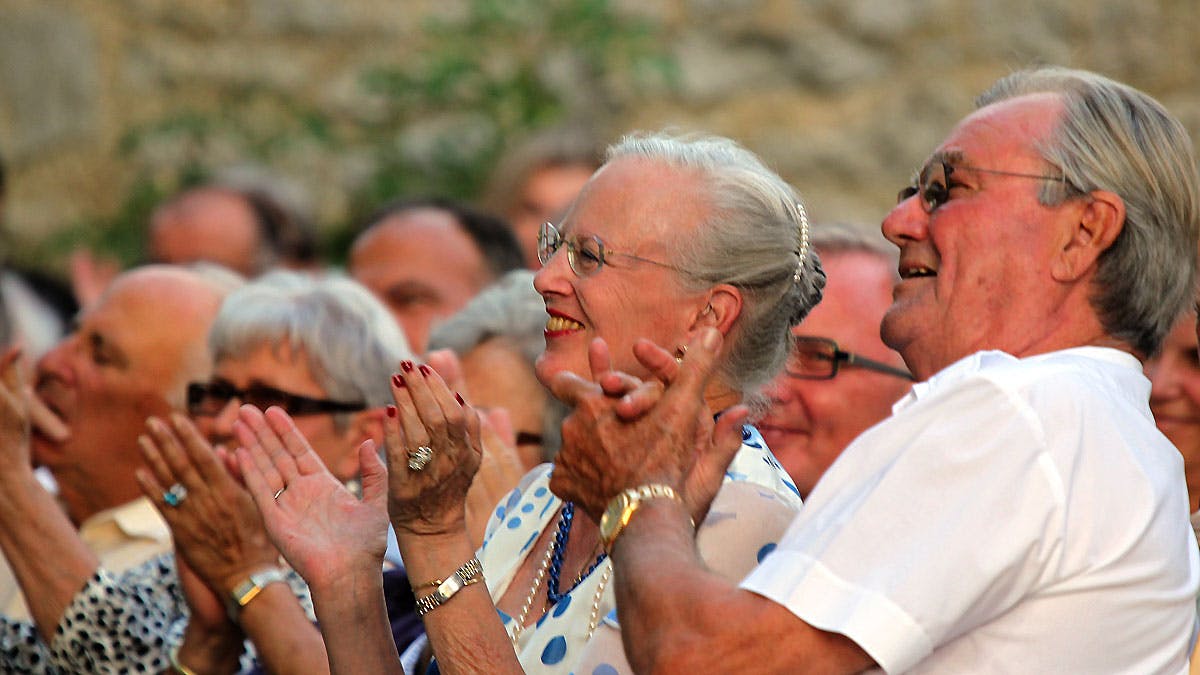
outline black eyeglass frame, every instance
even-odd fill
[[[919,196],[919,202],[923,210],[928,214],[932,214],[949,200],[950,185],[949,178],[956,169],[996,175],[1057,182],[1061,184],[1068,193],[1084,194],[1062,174],[1056,176],[1007,171],[983,168],[965,164],[957,164],[945,159],[936,159],[926,164],[914,178],[912,184],[901,189],[896,197],[898,204],[914,196]],[[930,170],[935,167],[941,167],[941,182],[933,180],[938,174]]]
[[[538,239],[538,260],[544,266],[548,265],[553,256],[565,245],[567,249],[569,267],[580,278],[594,275],[607,265],[609,256],[624,257],[662,267],[690,276],[695,276],[686,270],[670,264],[615,250],[608,247],[602,239],[593,235],[585,238],[595,243],[598,252],[593,257],[596,263],[595,269],[588,271],[582,271],[579,261],[580,251],[579,237],[569,239],[561,233],[553,223],[546,222],[539,228]]]
[[[236,398],[240,401],[262,408],[273,406],[278,406],[293,417],[317,414],[360,412],[368,407],[365,402],[346,402],[314,398],[291,393],[273,387],[257,385],[242,389],[220,381],[207,383],[193,382],[187,385],[187,409],[190,416],[216,416],[228,406],[230,401]],[[222,401],[221,406],[214,408],[204,407],[204,400],[212,399]]]
[[[793,350],[797,349],[802,344],[819,344],[830,348],[832,352],[830,363],[830,373],[826,375],[818,375],[794,372],[790,367],[790,358],[785,372],[790,377],[809,380],[827,380],[834,379],[839,371],[839,367],[843,364],[897,377],[910,381],[916,379],[908,371],[854,353],[841,350],[837,342],[829,338],[813,336],[793,336]]]

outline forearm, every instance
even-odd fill
[[[872,663],[870,658],[847,637],[814,629],[776,602],[745,590],[706,568],[696,549],[692,527],[683,508],[670,500],[650,500],[643,505],[616,541],[613,552],[615,590],[626,655],[637,673],[705,672],[716,662],[725,672],[800,673],[848,673],[861,671]]]
[[[349,573],[336,584],[325,588],[312,586],[314,607],[321,630],[327,655],[329,671],[335,674],[374,673],[402,673],[399,657],[392,637],[384,599],[381,569],[376,567]]]
[[[464,587],[443,605],[435,608],[423,617],[427,635],[440,670],[447,675],[523,673],[510,640],[498,616],[485,583],[481,582]],[[465,532],[448,535],[414,537],[401,535],[398,529],[398,539],[410,581],[416,586],[427,581],[446,578],[476,554]],[[417,599],[431,592],[431,588],[417,588]]]
[[[74,597],[95,573],[99,565],[97,557],[81,540],[75,527],[52,497],[36,480],[31,470],[16,476],[5,477],[0,488],[0,546],[22,590],[39,633],[47,643],[51,641],[65,611]]]
[[[259,594],[241,610],[237,620],[247,638],[255,645],[259,661],[269,673],[299,673],[323,675],[329,672],[329,662],[324,639],[305,612],[287,583],[273,583],[265,586]]]

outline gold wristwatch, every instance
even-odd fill
[[[227,601],[227,612],[232,620],[236,623],[240,611],[262,591],[267,585],[277,582],[286,582],[287,575],[283,569],[271,567],[263,569],[253,573],[246,579],[233,588]]]
[[[668,498],[678,501],[682,501],[673,488],[664,484],[648,484],[622,491],[610,501],[602,515],[599,525],[601,540],[605,550],[611,552],[612,545],[629,522],[643,500],[655,498]]]

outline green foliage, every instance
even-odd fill
[[[137,169],[137,178],[116,214],[83,223],[46,243],[49,250],[62,251],[81,241],[129,263],[142,255],[140,241],[150,209],[165,196],[234,161],[258,163],[287,175],[301,175],[319,157],[321,166],[333,167],[319,177],[299,176],[313,181],[332,180],[350,196],[348,211],[323,228],[329,243],[344,243],[349,227],[384,202],[402,196],[434,194],[471,200],[480,194],[489,171],[507,142],[533,130],[569,120],[602,129],[638,90],[672,84],[677,74],[655,23],[618,13],[610,0],[465,0],[460,7],[423,20],[421,34],[393,61],[368,69],[359,80],[363,111],[335,111],[264,85],[244,85],[224,95],[208,109],[187,109],[130,130],[119,145],[124,159]],[[359,163],[357,172],[343,170],[349,159]]]

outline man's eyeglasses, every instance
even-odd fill
[[[1033,174],[987,169],[966,165],[953,165],[944,160],[935,160],[926,165],[915,179],[914,184],[901,189],[898,194],[898,204],[918,194],[921,205],[925,212],[931,214],[949,200],[951,183],[950,178],[955,170],[971,171],[997,175],[1059,182],[1068,191],[1080,192],[1063,175],[1056,176]]]
[[[242,389],[237,388],[227,382],[218,380],[208,383],[190,383],[187,387],[187,409],[191,416],[214,416],[220,414],[235,397],[243,403],[252,405],[262,410],[272,406],[277,406],[292,416],[299,416],[324,413],[355,412],[366,409],[367,405],[362,402],[343,402],[312,398],[283,391],[272,387],[257,385]]]
[[[849,352],[841,350],[834,340],[821,337],[795,336],[793,348],[786,365],[786,372],[789,376],[801,379],[833,379],[838,373],[840,365],[862,368],[912,381],[912,375],[905,370]]]
[[[582,237],[564,237],[553,224],[547,222],[542,225],[538,237],[538,259],[544,267],[564,244],[567,250],[569,266],[575,274],[581,277],[591,276],[608,263],[608,258],[614,256],[623,257],[674,270],[684,274],[689,274],[686,270],[661,262],[626,253],[618,252],[606,247],[602,240],[594,236]]]

